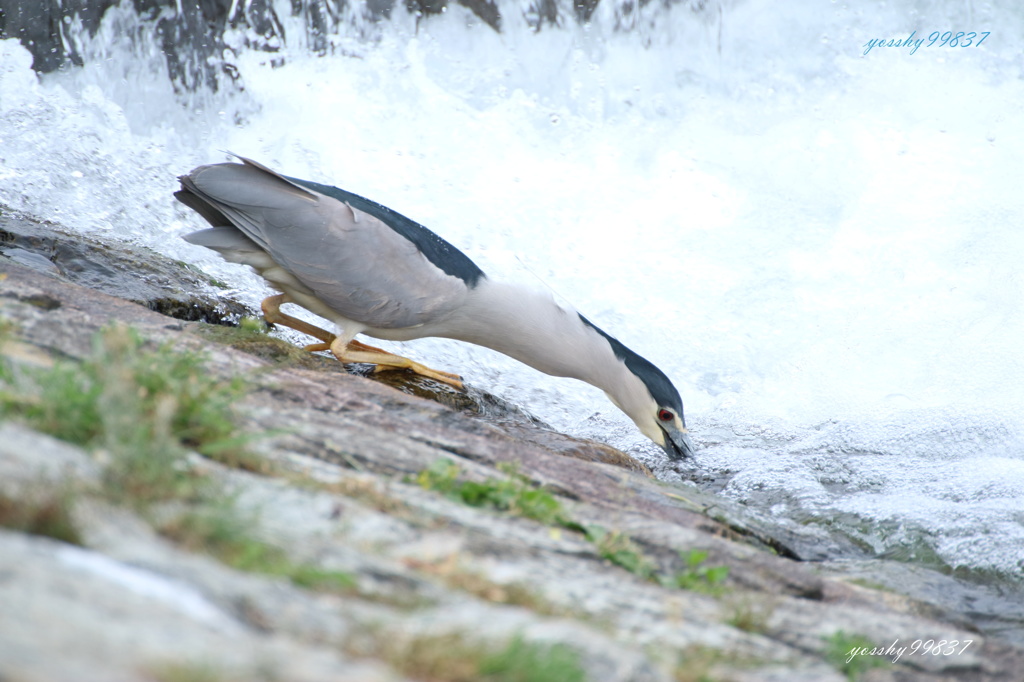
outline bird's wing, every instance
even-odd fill
[[[184,189],[210,204],[212,212],[221,215],[276,262],[314,292],[317,298],[343,317],[377,328],[406,328],[434,321],[458,307],[465,296],[466,282],[441,270],[427,259],[415,244],[379,219],[330,196],[303,187],[249,160],[241,164],[230,163],[199,167],[181,180]]]

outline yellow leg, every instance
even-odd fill
[[[355,340],[349,341],[349,348],[353,348],[357,350],[387,354],[387,351],[365,344]],[[331,343],[336,337],[332,336],[329,342],[307,345],[303,349],[312,352],[326,351],[331,349]]]
[[[384,350],[353,340],[343,347],[338,336],[330,332],[280,311],[280,306],[290,300],[285,293],[266,298],[261,305],[266,321],[270,323],[284,325],[320,340],[321,343],[307,345],[303,349],[312,352],[330,350],[341,363],[364,363],[377,365],[376,372],[397,369],[409,369],[419,374],[453,386],[462,390],[463,386],[459,375],[431,369],[406,358],[389,353]]]
[[[337,338],[334,334],[312,324],[286,314],[280,311],[280,305],[290,301],[286,294],[279,294],[265,299],[261,304],[265,319],[268,323],[284,325],[320,340],[323,344],[315,344],[305,347],[306,350],[329,350],[330,344]]]
[[[452,386],[459,389],[463,389],[463,383],[458,375],[432,369],[406,358],[392,354],[355,341],[343,345],[340,338],[336,338],[330,345],[331,352],[341,363],[363,363],[374,364],[378,366],[376,371],[384,371],[394,369],[408,369],[418,374]]]

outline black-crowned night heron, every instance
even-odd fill
[[[694,454],[685,426],[682,401],[671,381],[656,367],[576,312],[558,305],[550,294],[492,280],[467,256],[423,226],[382,205],[334,187],[284,176],[241,156],[241,162],[201,166],[180,178],[182,189],[174,194],[213,226],[184,236],[187,241],[217,251],[225,260],[251,266],[280,293],[261,303],[268,322],[286,325],[320,340],[307,350],[330,350],[341,363],[374,363],[381,369],[406,369],[461,388],[460,378],[353,340],[360,333],[379,339],[403,341],[426,337],[446,337],[494,349],[550,375],[576,378],[598,387],[675,461]],[[336,334],[280,312],[281,304],[294,303],[336,324]]]

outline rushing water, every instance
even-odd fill
[[[599,392],[578,382],[548,378],[487,350],[434,339],[405,344],[399,350],[522,405],[561,430],[610,442],[649,462],[663,479],[699,479],[776,521],[844,529],[881,553],[962,568],[1014,582],[1024,563],[1024,229],[1024,149],[1023,12],[969,2],[779,3],[751,0],[700,11],[649,4],[632,31],[612,31],[612,2],[599,6],[592,25],[530,30],[512,3],[500,36],[459,7],[419,23],[403,13],[369,32],[364,25],[333,37],[330,57],[311,54],[300,27],[286,22],[289,40],[278,54],[241,50],[234,60],[245,89],[182,95],[173,89],[162,57],[128,8],[111,11],[96,38],[81,37],[86,66],[37,79],[28,53],[13,40],[0,42],[0,202],[81,229],[135,240],[205,268],[254,304],[266,291],[256,277],[178,239],[200,220],[171,200],[177,175],[232,150],[285,171],[359,192],[428,225],[467,252],[490,274],[548,287],[675,378],[699,452],[695,467],[670,465]],[[931,32],[992,32],[979,47],[927,46]],[[872,39],[904,38],[913,31],[926,42],[919,47],[865,46]]]

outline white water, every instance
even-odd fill
[[[179,240],[201,221],[171,200],[178,174],[234,151],[298,176],[345,187],[406,213],[461,247],[493,277],[518,278],[551,287],[605,329],[661,367],[679,387],[698,451],[697,468],[668,466],[600,392],[577,382],[548,378],[490,351],[432,339],[407,344],[400,350],[433,366],[460,371],[472,384],[521,404],[559,429],[613,443],[652,464],[663,479],[704,477],[777,522],[838,524],[881,551],[1018,578],[1024,559],[1024,275],[1024,191],[1023,12],[975,8],[971,2],[786,3],[749,0],[697,17],[682,7],[658,15],[654,26],[614,35],[604,4],[591,28],[529,30],[511,16],[499,37],[458,7],[420,24],[399,15],[375,44],[340,35],[338,56],[318,58],[306,53],[298,26],[290,25],[285,67],[270,69],[267,53],[246,52],[237,60],[246,92],[176,99],[155,50],[125,40],[130,11],[112,14],[92,45],[88,67],[36,81],[27,53],[13,41],[0,42],[0,202],[75,226],[132,239],[202,266],[255,303],[266,293],[257,278]],[[993,32],[980,48],[876,48],[863,56],[866,41],[949,30]]]

